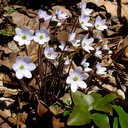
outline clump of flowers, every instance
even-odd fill
[[[92,11],[91,9],[87,9],[87,5],[88,4],[84,3],[80,5],[81,13],[81,15],[78,15],[76,20],[71,30],[65,40],[67,40],[65,42],[57,39],[57,30],[62,31],[67,27],[67,23],[65,26],[64,24],[67,20],[67,13],[61,11],[63,10],[56,10],[56,11],[52,16],[48,15],[46,11],[39,10],[38,14],[39,22],[40,23],[48,20],[50,21],[47,30],[44,26],[38,25],[41,26],[39,29],[34,32],[33,30],[29,30],[26,26],[21,29],[21,28],[15,28],[16,34],[13,39],[18,42],[20,46],[24,45],[29,45],[32,40],[33,40],[38,43],[39,47],[38,52],[38,63],[37,63],[39,71],[39,75],[41,82],[38,82],[42,84],[41,85],[43,91],[46,91],[47,77],[50,74],[47,74],[47,66],[50,66],[51,74],[53,74],[49,77],[53,79],[49,82],[51,83],[50,88],[55,88],[50,90],[54,92],[52,92],[52,98],[58,90],[55,89],[56,87],[60,89],[62,88],[62,85],[71,85],[71,91],[75,92],[78,88],[82,88],[83,89],[87,88],[88,85],[86,84],[85,80],[90,79],[87,81],[90,81],[91,77],[92,76],[96,74],[101,75],[107,74],[107,70],[105,66],[104,68],[102,63],[97,62],[98,59],[101,59],[103,54],[112,54],[112,51],[109,49],[107,44],[104,44],[102,48],[99,44],[103,41],[101,37],[96,34],[98,33],[94,33],[95,29],[102,31],[108,28],[106,25],[106,19],[101,19],[100,15],[96,17],[95,21],[90,21],[92,20],[91,15]],[[21,79],[24,77],[31,78],[32,76],[31,71],[32,71],[36,68],[35,64],[31,63],[29,57],[21,58],[23,57],[19,56],[16,61],[17,62],[13,65],[13,69],[16,73],[16,78]],[[77,66],[74,70],[73,64],[74,60],[73,60],[75,56],[81,50],[84,58],[80,64],[79,62]],[[76,39],[77,32],[77,28],[82,28],[84,35]],[[87,61],[90,56],[94,56],[94,66],[90,65],[92,64],[88,62]],[[60,86],[60,78],[65,79],[66,84],[64,83]],[[64,77],[60,74],[65,74],[66,77]],[[66,74],[64,68],[64,67],[66,67]],[[73,50],[70,50],[71,47],[73,47]],[[44,92],[44,96],[47,93],[45,92]],[[44,63],[46,64],[44,68]],[[89,74],[91,74],[90,78]],[[52,32],[50,30],[51,28]],[[44,97],[45,100],[45,96]]]
[[[36,67],[34,63],[31,63],[31,60],[29,56],[27,56],[23,58],[20,56],[18,56],[16,60],[16,62],[13,66],[13,70],[16,72],[16,76],[18,79],[22,79],[23,77],[30,78],[32,77],[31,71],[33,71]]]

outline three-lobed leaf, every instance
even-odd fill
[[[118,105],[113,105],[113,107],[117,113],[119,117],[119,121],[121,128],[128,128],[128,114],[126,113],[125,112],[122,108],[123,107],[116,106]]]

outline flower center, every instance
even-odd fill
[[[86,46],[86,43],[84,41],[83,46]]]
[[[21,64],[20,69],[24,69],[24,66],[22,65]]]
[[[39,35],[41,36],[38,38],[43,39],[44,38],[43,35]]]
[[[23,40],[26,40],[27,38],[26,34],[25,36],[24,34],[22,37]]]
[[[98,24],[95,26],[99,27],[101,25]]]
[[[82,24],[84,24],[83,20],[81,23]]]
[[[73,79],[75,81],[79,80],[77,79],[79,78],[75,76]]]
[[[47,53],[47,56],[50,57],[51,55],[51,53]]]

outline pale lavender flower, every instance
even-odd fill
[[[18,56],[16,60],[16,62],[13,66],[13,70],[16,72],[16,76],[18,79],[22,79],[25,75],[26,78],[31,78],[32,76],[31,72],[29,71],[33,71],[36,67],[34,63],[31,63],[31,61],[30,57],[27,56],[23,58],[20,56]]]
[[[94,55],[97,57],[102,57],[102,51],[100,50],[101,48],[101,46],[97,46],[97,45],[93,48],[95,49],[94,52],[95,50]]]
[[[93,70],[90,68],[89,67],[90,64],[87,62],[86,63],[86,58],[82,60],[81,64],[84,68],[85,73],[86,72],[89,72]]]
[[[60,10],[56,10],[56,13],[57,17],[59,20],[69,18],[65,16],[68,14],[67,13],[63,13],[62,10],[63,9],[58,9]]]
[[[69,65],[70,62],[69,59],[68,55],[65,59],[64,57],[65,63],[63,64],[68,65]]]
[[[82,48],[89,53],[90,53],[90,50],[94,50],[94,49],[91,45],[91,44],[94,40],[95,39],[91,38],[88,39],[89,34],[86,34],[83,38],[81,44]]]
[[[54,26],[61,26],[61,22],[57,19],[55,15],[53,16],[52,16],[51,20],[51,24]]]
[[[96,31],[93,36],[94,40],[94,43],[97,43],[102,41],[102,37],[97,35]]]
[[[97,16],[95,23],[95,28],[99,30],[104,31],[102,30],[109,28],[104,24],[106,23],[106,19],[104,19],[102,20],[100,16]]]
[[[25,45],[29,45],[31,40],[33,39],[34,30],[33,32],[33,30],[29,30],[25,25],[22,29],[18,28],[15,29],[16,34],[13,39],[18,42],[19,42],[19,46],[21,46],[25,44]]]
[[[81,10],[81,14],[88,15],[89,16],[92,11],[91,9],[86,9],[87,4],[85,3],[84,3],[80,5]]]
[[[112,52],[109,48],[107,44],[104,44],[102,48],[102,52],[108,54],[112,54]]]
[[[68,40],[68,41],[72,43],[73,46],[80,46],[80,44],[77,44],[81,41],[80,40],[76,40],[75,37],[76,34],[75,33],[71,33],[70,35],[69,33]]]
[[[79,22],[81,26],[84,30],[88,30],[88,26],[89,27],[93,25],[90,23],[88,23],[90,19],[90,17],[85,17],[85,15],[83,13],[80,17],[79,15]]]
[[[58,53],[56,51],[55,53],[52,47],[47,47],[49,46],[45,47],[44,53],[45,57],[51,60],[54,60],[58,55]]]
[[[48,30],[44,27],[40,28],[42,29],[36,31],[35,34],[34,38],[35,42],[38,42],[40,44],[44,44],[44,43],[49,41],[50,39],[49,34],[49,30]]]
[[[67,51],[69,49],[69,46],[67,46],[65,47],[66,43],[62,41],[61,41],[61,45],[59,45],[59,48],[63,51],[64,50],[64,51]],[[64,47],[65,47],[65,48]]]
[[[39,10],[38,15],[39,20],[40,19],[44,19],[44,21],[50,20],[49,19],[53,16],[48,15],[46,11]]]
[[[103,65],[103,63],[98,63],[97,62],[96,67],[97,71],[96,69],[96,74],[101,75],[106,74],[107,67],[106,69],[106,67],[102,67]]]
[[[71,85],[71,91],[73,92],[77,91],[78,86],[79,87],[84,89],[88,86],[87,85],[84,81],[85,80],[90,76],[86,73],[84,73],[83,74],[82,69],[79,65],[75,70],[71,69],[70,70],[69,75],[66,80],[66,83]]]

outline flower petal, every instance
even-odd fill
[[[33,71],[36,67],[34,63],[29,63],[28,65],[28,69],[29,71]]]
[[[16,71],[16,76],[18,79],[22,79],[23,78],[23,74],[21,70],[17,70],[19,71]]]
[[[73,92],[77,91],[78,86],[77,86],[76,82],[72,82],[71,85],[71,91]]]
[[[68,84],[71,84],[71,78],[68,76],[66,80],[67,85]]]
[[[75,70],[75,72],[80,73],[82,73],[82,69],[79,65]]]
[[[83,81],[77,81],[77,85],[81,88],[86,88],[87,86],[87,84]]]
[[[90,76],[86,73],[82,73],[84,74],[81,74],[82,78],[82,80],[84,80],[88,78]]]
[[[23,70],[23,75],[27,78],[31,78],[32,76],[31,72],[28,70]]]
[[[23,61],[27,63],[29,63],[31,60],[29,56],[27,56],[23,58]]]

